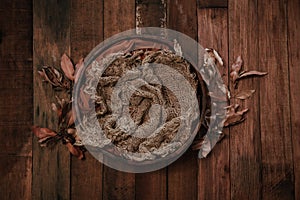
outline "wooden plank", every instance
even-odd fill
[[[136,173],[136,178],[135,182],[136,186],[135,185],[136,195],[136,199],[150,200],[155,199],[167,199],[167,183],[166,168],[163,168],[163,169],[152,172],[137,174]]]
[[[290,0],[287,5],[288,15],[288,44],[289,50],[288,48],[289,60],[289,74],[290,78],[289,82],[290,88],[290,94],[291,124],[291,128],[293,144],[293,154],[294,166],[295,188],[295,199],[300,199],[300,134],[299,136],[300,130],[300,115],[299,117],[300,109],[299,105],[300,99],[300,64],[299,66],[300,60],[300,51],[299,47],[300,39],[300,21],[299,23],[300,15],[300,2],[296,0]]]
[[[230,165],[229,160],[229,130],[224,128],[223,132],[226,137],[219,143],[215,147],[207,158],[199,161],[198,182],[198,199],[230,199],[230,178],[229,169]],[[199,43],[205,48],[214,48],[219,52],[224,62],[224,68],[219,69],[225,83],[227,84],[228,80],[228,32],[227,9],[221,8],[216,8],[212,9],[198,9],[198,31]]]
[[[287,43],[287,19],[286,0],[272,1],[258,1],[258,21],[259,33],[258,54],[260,70],[266,71],[270,74],[264,78],[260,80],[260,109],[262,156],[262,185],[263,199],[294,199],[293,161],[292,154],[291,127],[290,117],[289,78]]]
[[[27,126],[33,122],[33,106],[32,65],[32,5],[31,1],[27,0],[20,2],[12,0],[1,1],[0,8],[0,79],[1,83],[0,90],[0,158],[0,195],[2,200],[15,199],[31,199],[32,169],[32,135]]]
[[[103,199],[108,200],[130,200],[135,199],[135,175],[131,173],[127,173],[123,172],[104,166],[104,175],[103,180],[104,178],[103,187]]]
[[[228,4],[228,0],[197,0],[198,9],[199,8],[227,8]]]
[[[9,70],[14,71],[21,70],[19,71],[29,70],[29,72],[25,73],[29,75],[32,70],[32,39],[30,39],[32,36],[32,5],[31,1],[26,0],[21,2],[4,0],[5,1],[1,1],[0,8],[1,11],[0,16],[0,46],[1,44],[0,52],[1,58],[0,73],[2,73],[2,70]],[[12,83],[9,85],[17,85]]]
[[[248,108],[250,109],[246,116],[246,121],[230,128],[230,157],[231,187],[231,197],[234,199],[261,199],[261,174],[260,169],[261,165],[260,148],[260,119],[259,114],[260,110],[259,105],[259,84],[261,80],[255,79],[246,80],[240,81],[237,91],[251,89],[255,89],[256,93],[251,98],[244,101],[233,100],[231,104],[238,103],[243,108]],[[241,55],[244,62],[244,70],[257,70],[258,66],[258,48],[259,50],[257,32],[258,30],[257,23],[259,23],[257,16],[257,4],[256,0],[246,0],[242,1],[238,0],[229,1],[229,8],[228,12],[229,16],[229,49],[230,65],[234,62],[237,56]],[[234,93],[233,85],[230,86],[231,92]]]
[[[72,59],[76,62],[82,57],[86,57],[91,50],[99,43],[103,40],[103,2],[101,1],[90,0],[86,1],[80,0],[76,0],[71,2],[71,29],[72,31],[70,35],[71,55]],[[86,160],[82,161],[77,159],[76,157],[72,157],[71,162],[71,199],[102,199],[102,164],[92,156],[90,153],[86,152]]]
[[[32,173],[31,169],[32,165],[31,160],[32,162],[32,156],[18,156],[0,155],[1,162],[0,169],[0,191],[1,199],[5,200],[18,199],[31,199],[31,183]]]
[[[50,85],[43,83],[38,75],[37,70],[43,65],[51,65],[59,68],[61,55],[64,53],[70,53],[70,28],[69,24],[70,20],[70,0],[63,1],[35,0],[33,2],[33,31],[34,53],[33,57],[34,67],[34,123],[37,125],[43,126],[55,129],[57,128],[57,119],[56,114],[51,111],[51,103],[55,101],[55,95]],[[33,175],[32,193],[33,199],[69,199],[70,195],[70,155],[66,147],[59,143],[53,149],[45,148],[41,148],[37,142],[37,138],[34,138],[33,151]],[[64,95],[63,92],[60,96]]]
[[[104,1],[104,40],[116,34],[126,30],[131,29],[135,27],[135,0],[113,0],[109,1]],[[103,199],[135,199],[135,176],[134,174],[117,171],[106,166],[103,166]]]
[[[136,192],[135,199],[143,199],[147,200],[156,199],[167,199],[167,171],[166,173],[167,168],[163,168],[163,169],[152,172],[146,173],[140,173],[136,174],[136,181],[135,179],[136,184],[135,188]],[[165,27],[166,17],[166,7],[161,0],[136,0],[136,28],[143,27]]]
[[[133,0],[112,0],[110,1],[104,1],[104,35],[105,39],[106,39],[120,32],[135,28],[135,1]]]
[[[189,149],[184,155],[168,167],[168,199],[197,199],[197,152]],[[169,0],[167,3],[168,10],[167,11],[167,28],[173,29],[183,33],[189,36],[194,39],[197,39],[197,9],[195,0],[179,1],[178,0],[174,1]],[[184,41],[182,41],[182,45],[184,45]]]
[[[166,9],[165,5],[162,0],[136,0],[136,27],[165,27],[166,23]]]

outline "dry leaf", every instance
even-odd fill
[[[257,71],[253,70],[255,71],[247,71],[240,74],[238,79],[240,79],[251,76],[263,76],[267,74],[267,72],[261,72]]]
[[[46,128],[42,128],[38,126],[32,126],[31,128],[33,133],[40,139],[46,138],[49,137],[54,137],[58,134],[57,133],[50,129]]]
[[[79,159],[83,159],[84,158],[84,154],[83,153],[80,149],[79,147],[76,147],[72,145],[72,144],[68,142],[67,144],[66,142],[66,145],[70,153],[75,156]]]
[[[62,58],[61,56],[61,68],[68,79],[73,80],[74,80],[74,68],[73,64],[70,59],[66,54],[63,54]]]
[[[255,91],[256,90],[243,90],[239,92],[233,97],[241,100],[244,100],[250,98]]]
[[[231,105],[226,108],[227,109],[225,122],[224,123],[224,127],[226,127],[234,125],[241,122],[245,120],[244,115],[248,110],[247,108],[243,110],[239,111],[237,111],[239,107],[239,105],[237,104],[233,105]]]
[[[56,69],[54,67],[48,66],[43,66],[42,70],[37,72],[39,73],[39,74],[44,80],[44,81],[48,82],[54,86],[55,87],[63,87],[62,85],[62,81],[63,77],[61,73]]]
[[[61,110],[61,114],[59,118],[59,125],[64,127],[68,127],[74,123],[72,110],[72,103],[70,102],[65,104],[64,104]]]
[[[235,62],[235,64],[234,62],[231,68],[230,76],[233,83],[235,83],[238,78],[239,78],[239,73],[242,67],[243,62],[241,56],[238,56]]]

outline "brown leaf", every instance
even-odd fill
[[[269,73],[265,72],[261,72],[257,71],[253,70],[255,71],[247,71],[243,73],[240,74],[238,79],[240,79],[251,76],[263,76]]]
[[[84,158],[84,154],[83,153],[80,149],[80,148],[74,146],[70,143],[66,143],[66,145],[70,153],[75,156],[79,159],[83,159]]]
[[[234,125],[241,122],[245,120],[244,115],[248,110],[247,108],[243,110],[239,111],[237,111],[239,107],[239,105],[237,104],[233,105],[231,105],[226,108],[227,109],[225,122],[224,123],[224,127],[225,127],[229,126]]]
[[[232,63],[234,64],[232,65],[230,74],[231,80],[234,84],[236,81],[239,77],[239,73],[242,67],[243,62],[241,56],[238,56],[235,62],[236,63]]]
[[[67,127],[72,124],[68,124],[72,122],[74,123],[72,111],[72,103],[71,102],[64,104],[62,108],[60,117],[59,118],[59,122],[58,122],[59,124],[65,126],[63,127]]]
[[[44,80],[44,81],[48,82],[54,86],[55,87],[62,87],[62,75],[58,70],[53,67],[49,66],[43,66],[42,70],[37,72],[39,73],[39,74]]]
[[[33,133],[39,138],[42,139],[48,137],[54,137],[58,134],[57,133],[50,129],[46,128],[42,128],[38,126],[32,126],[31,128]]]
[[[74,68],[73,64],[70,59],[66,54],[62,54],[64,55],[61,58],[61,68],[68,79],[69,78],[70,80],[74,80]]]
[[[256,90],[243,90],[239,92],[234,96],[234,97],[238,99],[243,100],[250,98],[255,91]]]

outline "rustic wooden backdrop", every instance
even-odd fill
[[[198,0],[113,0],[1,0],[0,5],[0,164],[0,199],[171,199],[300,199],[300,45],[300,0]],[[60,56],[66,51],[76,63],[82,56],[86,56],[93,47],[105,39],[119,32],[136,27],[136,25],[166,27],[180,31],[199,41],[203,46],[216,48],[225,60],[226,67],[224,80],[228,81],[228,67],[240,53],[245,61],[245,68],[268,71],[269,75],[261,79],[250,79],[240,84],[240,89],[256,89],[255,95],[243,105],[250,108],[246,122],[225,131],[226,137],[213,151],[207,159],[197,161],[197,153],[190,150],[177,161],[168,167],[154,172],[143,174],[134,174],[119,172],[104,166],[88,154],[85,162],[70,156],[65,146],[59,145],[51,150],[40,148],[28,127],[32,124],[55,127],[55,118],[50,108],[52,92],[50,86],[42,84],[36,72],[39,67],[45,64],[59,66]]]

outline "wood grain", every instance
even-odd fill
[[[1,199],[5,200],[18,199],[24,199],[28,200],[32,198],[31,188],[32,190],[31,181],[32,175],[31,166],[32,156],[16,156],[4,155],[0,155],[1,162],[1,166],[0,177],[1,175],[0,184],[0,191]]]
[[[100,0],[67,0],[63,1],[47,0],[2,0],[0,4],[0,171],[0,199],[197,199],[300,199],[300,193],[300,126],[299,109],[300,93],[299,72],[300,52],[299,48],[300,4],[298,0],[228,0],[163,0]],[[247,70],[256,69],[270,73],[262,78],[250,78],[240,82],[238,90],[255,89],[256,91],[251,98],[244,102],[237,101],[241,106],[250,108],[246,121],[226,131],[227,137],[213,149],[208,158],[200,161],[197,169],[197,152],[189,151],[168,168],[145,174],[133,174],[120,172],[103,166],[88,153],[86,162],[71,158],[66,147],[60,144],[53,148],[40,148],[28,127],[33,124],[56,129],[56,117],[51,110],[50,103],[55,101],[51,86],[42,82],[36,71],[43,65],[52,65],[58,68],[61,56],[64,52],[70,54],[75,62],[86,55],[100,41],[122,31],[134,28],[139,22],[141,26],[166,27],[180,31],[199,41],[204,47],[212,47],[219,51],[227,65],[222,72],[226,81],[230,65],[238,55],[242,55]],[[136,20],[140,15],[142,20]]]
[[[113,0],[109,1],[104,1],[104,40],[116,34],[129,29],[133,29],[135,26],[135,0]],[[135,199],[135,175],[130,173],[120,172],[105,166],[103,166],[103,199]]]
[[[135,198],[138,199],[150,200],[155,199],[167,199],[167,179],[166,168],[163,168],[163,169],[152,172],[137,174],[136,173],[135,188],[136,193]]]
[[[55,95],[50,85],[43,83],[38,75],[37,70],[44,65],[50,65],[58,68],[60,64],[60,58],[63,53],[70,53],[70,0],[63,1],[35,0],[33,2],[33,39],[34,49],[33,53],[34,77],[34,124],[54,129],[54,131],[57,127],[57,118],[51,110],[51,103],[55,101]],[[33,199],[69,199],[70,195],[70,155],[66,147],[60,143],[51,149],[47,148],[48,149],[41,148],[37,142],[37,138],[34,138],[33,149],[33,175],[32,193]],[[59,96],[66,96],[63,92]]]
[[[197,0],[198,9],[199,8],[227,8],[228,4],[228,0]]]
[[[293,163],[291,133],[290,110],[288,62],[287,41],[287,26],[286,21],[287,14],[286,5],[286,1],[282,0],[278,1],[258,1],[259,34],[258,51],[259,66],[260,70],[269,72],[268,76],[260,80],[260,106],[261,110],[260,114],[261,126],[262,166],[262,185],[263,199],[294,199]]]
[[[289,0],[287,5],[288,15],[288,22],[287,26],[288,30],[288,42],[289,64],[289,74],[290,78],[289,82],[290,90],[290,98],[291,120],[291,129],[293,144],[293,154],[294,168],[295,190],[295,199],[300,199],[300,134],[299,136],[300,130],[300,108],[299,104],[300,98],[300,64],[299,66],[300,60],[300,51],[299,47],[300,41],[300,21],[299,23],[300,15],[300,2],[296,0]]]
[[[139,173],[135,175],[136,179],[135,180],[135,193],[136,191],[135,198],[138,199],[143,199],[147,200],[156,199],[167,199],[167,168],[164,168],[153,172],[145,173]],[[136,28],[143,27],[165,27],[166,18],[166,14],[167,10],[165,5],[163,4],[161,0],[136,0]]]
[[[2,200],[15,199],[31,199],[32,167],[32,135],[28,125],[33,122],[33,111],[32,60],[32,5],[31,1],[27,0],[21,2],[4,0],[0,4],[0,97],[0,178],[0,195]]]
[[[238,103],[243,108],[248,108],[250,109],[246,117],[246,121],[236,126],[230,127],[230,159],[231,193],[231,199],[237,199],[241,198],[250,199],[261,199],[261,159],[260,126],[260,118],[259,114],[260,110],[259,98],[260,94],[260,90],[259,86],[264,78],[258,79],[254,78],[246,80],[239,81],[238,89],[234,89],[232,83],[230,88],[232,94],[242,90],[252,89],[256,90],[253,96],[246,101],[234,100],[230,104]],[[258,28],[257,24],[260,23],[257,14],[257,4],[256,0],[247,0],[241,1],[237,0],[235,1],[229,1],[229,6],[228,10],[229,16],[229,47],[230,65],[234,62],[239,55],[241,55],[244,63],[244,70],[258,70],[258,51],[260,48],[258,45]],[[264,71],[265,69],[260,69]]]
[[[186,153],[168,167],[168,199],[197,199],[197,160],[197,152],[189,149]],[[197,12],[196,1],[192,0],[182,1],[176,0],[174,1],[168,1],[167,19],[167,28],[173,29],[183,33],[197,40],[197,20],[195,16]],[[184,46],[184,41],[179,41],[180,44]]]
[[[82,0],[75,0],[71,2],[71,10],[72,10],[70,18],[71,19],[70,26],[71,31],[70,35],[71,57],[76,64],[80,58],[86,57],[91,50],[98,44],[103,41],[103,1],[98,1],[90,0],[86,1]],[[71,157],[71,199],[102,199],[102,169],[103,165],[88,152],[85,153],[86,159],[85,161],[79,160],[75,157]]]
[[[198,199],[230,199],[230,180],[229,145],[229,130],[224,128],[223,132],[226,137],[221,142],[217,144],[207,158],[199,160],[198,181]],[[219,52],[224,62],[224,68],[219,69],[220,73],[223,77],[224,83],[228,84],[228,32],[227,9],[221,8],[215,8],[213,9],[198,9],[198,33],[199,43],[205,48],[213,48]]]

